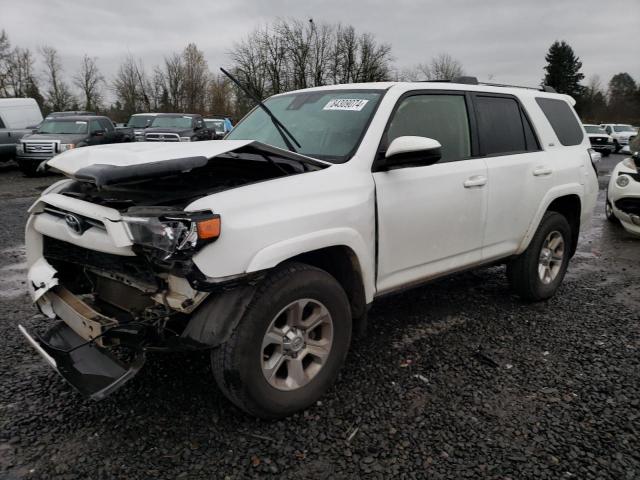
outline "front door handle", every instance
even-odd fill
[[[481,187],[485,185],[487,182],[487,177],[482,175],[475,175],[470,177],[463,183],[463,184],[465,188]]]
[[[552,173],[552,169],[548,167],[544,166],[537,166],[533,171],[533,175],[536,176],[546,176],[551,174]]]

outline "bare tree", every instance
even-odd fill
[[[150,83],[146,77],[143,66],[132,56],[130,55],[123,60],[113,82],[113,89],[125,115],[129,115],[141,111],[151,111],[151,102],[148,93],[150,87]]]
[[[8,73],[10,67],[11,55],[12,57],[11,45],[8,36],[4,29],[0,33],[0,95],[5,96],[9,96]]]
[[[235,97],[232,85],[229,79],[222,75],[212,75],[209,83],[208,94],[208,102],[207,109],[209,113],[221,115],[228,115],[235,116],[236,114],[235,108],[236,104]]]
[[[256,30],[243,40],[235,44],[229,55],[234,63],[234,70],[241,81],[261,98],[288,90],[330,84],[387,80],[390,76],[390,46],[386,44],[379,44],[371,34],[358,34],[352,26],[320,24],[311,19],[308,21],[279,19],[269,26]],[[238,101],[241,109],[250,105],[241,93],[236,91]]]
[[[75,100],[68,85],[63,78],[63,70],[59,55],[55,48],[47,46],[42,46],[41,52],[45,66],[45,71],[48,81],[48,88],[46,92],[46,100],[48,105],[52,110],[61,111],[71,109],[75,103]]]
[[[191,43],[184,50],[182,55],[183,61],[182,67],[183,71],[183,102],[185,110],[192,112],[199,112],[204,111],[206,103],[206,92],[209,81],[209,70],[203,52],[198,49],[195,44]]]
[[[446,53],[441,53],[432,59],[428,65],[422,65],[419,67],[424,74],[427,80],[452,80],[457,77],[464,75],[464,71],[461,63],[450,55]]]
[[[10,94],[15,97],[26,97],[37,83],[34,71],[34,65],[35,61],[31,52],[29,49],[23,49],[16,47],[12,52],[7,62],[8,67],[6,72],[5,89]]]
[[[96,59],[85,54],[82,60],[79,72],[73,77],[74,83],[80,90],[84,98],[84,106],[85,110],[100,110],[103,98],[102,91],[102,86],[104,83],[104,78],[101,74],[96,63]]]

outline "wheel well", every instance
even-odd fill
[[[366,301],[361,269],[356,255],[349,247],[343,246],[334,246],[303,253],[287,260],[305,263],[321,269],[329,273],[335,278],[345,291],[350,303],[353,320],[357,323],[359,319],[363,318],[366,311]]]
[[[571,256],[575,253],[577,246],[580,227],[581,207],[581,203],[580,198],[576,195],[568,195],[555,199],[549,206],[547,211],[553,211],[561,214],[567,219],[572,231]]]

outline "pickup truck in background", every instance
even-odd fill
[[[21,171],[28,176],[34,176],[38,171],[40,164],[65,151],[85,146],[128,142],[132,139],[116,129],[108,117],[90,115],[92,116],[64,116],[45,119],[35,133],[24,135],[16,146],[16,160]]]
[[[30,98],[4,98],[0,100],[0,161],[5,162],[14,158],[16,153],[16,145],[23,136],[31,133],[34,126],[42,122],[42,116],[39,107],[34,99]]]
[[[150,126],[144,132],[145,141],[176,142],[189,142],[213,139],[213,132],[205,125],[202,115],[192,114],[166,113],[157,114]]]
[[[132,134],[135,141],[145,141],[145,130],[152,125],[151,124],[158,115],[157,113],[140,113],[131,115],[128,121],[123,128],[131,129]]]
[[[631,143],[637,134],[637,132],[630,124],[601,124],[600,126],[612,137],[615,149],[615,153],[617,153],[622,149]]]

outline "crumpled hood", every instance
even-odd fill
[[[100,178],[108,178],[110,183],[133,177],[137,179],[177,173],[202,166],[214,157],[248,147],[262,154],[273,155],[294,160],[318,167],[325,167],[332,164],[326,162],[251,140],[212,140],[197,142],[140,142],[102,145],[82,148],[67,151],[53,158],[47,162],[48,167],[61,172],[70,177],[98,184],[102,183]]]

